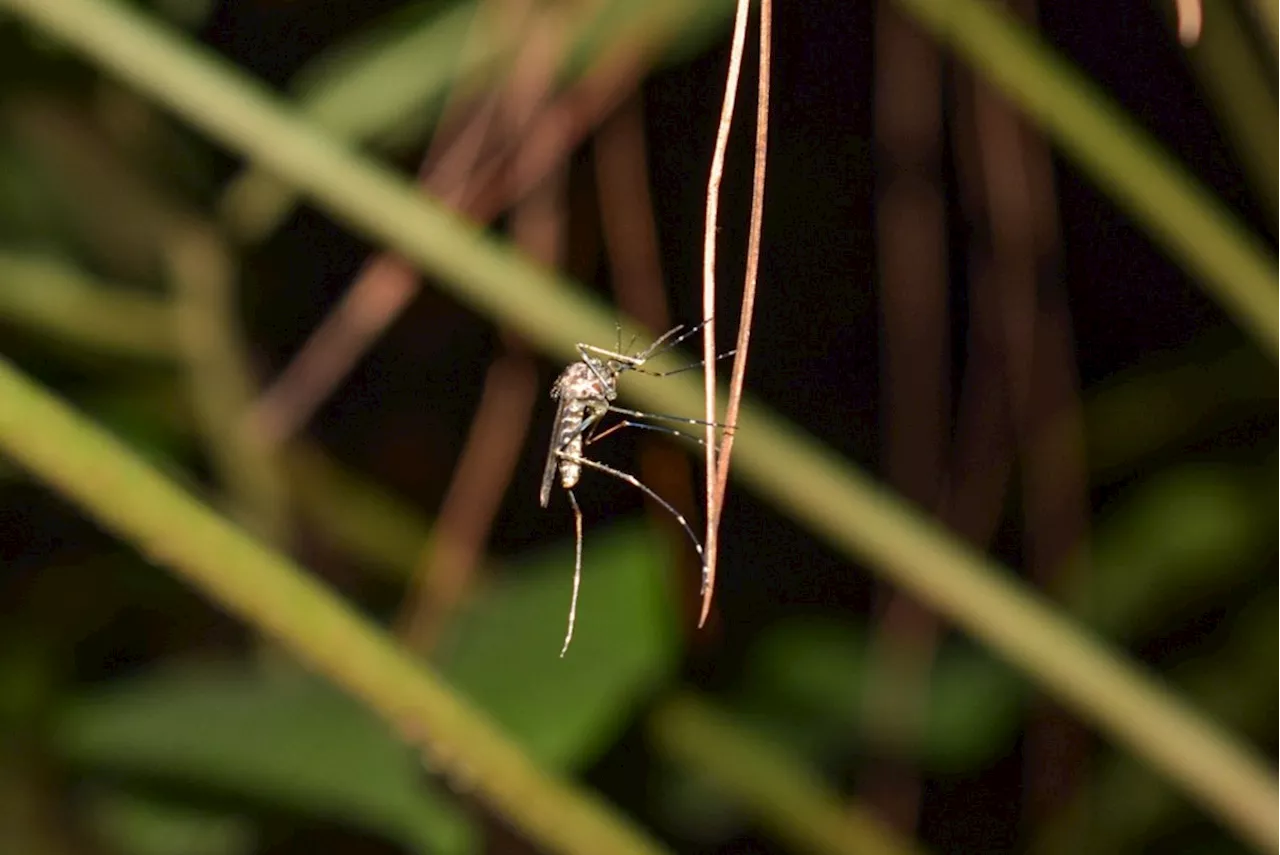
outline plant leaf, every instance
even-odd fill
[[[162,781],[221,790],[303,813],[322,816],[386,835],[416,851],[439,853],[474,852],[473,830],[455,808],[433,793],[413,751],[403,746],[375,716],[325,683],[306,675],[272,675],[235,663],[212,663],[171,668],[112,686],[72,704],[58,720],[54,743],[67,759],[78,765]]]
[[[942,645],[931,667],[920,733],[912,737],[878,732],[884,724],[875,722],[867,702],[868,680],[871,672],[866,634],[861,628],[836,623],[811,621],[782,624],[769,633],[752,656],[750,694],[754,704],[772,707],[768,717],[783,723],[790,736],[770,728],[771,735],[821,764],[836,752],[850,753],[855,737],[893,743],[894,749],[907,751],[931,770],[952,773],[977,767],[1006,748],[1015,736],[1021,716],[1025,685],[1011,669],[971,645],[955,640]],[[869,689],[888,692],[894,687],[877,684]],[[900,704],[888,702],[884,709],[900,708]]]
[[[637,701],[660,686],[674,668],[676,651],[673,614],[666,582],[671,569],[649,526],[642,523],[628,523],[589,533],[583,546],[583,576],[575,637],[564,659],[559,658],[570,599],[574,556],[571,542],[550,549],[519,565],[470,609],[442,645],[439,667],[450,683],[486,710],[537,759],[555,767],[579,768],[590,760],[620,732]]]

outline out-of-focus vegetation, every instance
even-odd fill
[[[613,340],[598,304],[509,254],[503,242],[473,240],[437,207],[419,209],[407,183],[378,185],[359,159],[416,165],[426,151],[528,107],[561,123],[530,121],[485,147],[453,205],[482,222],[519,211],[534,190],[513,188],[522,144],[551,146],[546,173],[585,169],[580,153],[637,84],[696,62],[726,36],[731,4],[613,0],[592,4],[409,1],[330,34],[280,89],[312,130],[313,148],[255,102],[236,114],[237,81],[176,68],[162,87],[121,85],[86,35],[52,23],[63,0],[0,0],[0,554],[0,850],[40,855],[399,851],[453,853],[536,850],[922,852],[981,826],[964,788],[1021,755],[1044,688],[1109,739],[1074,754],[1075,782],[1049,815],[1004,823],[981,851],[1230,851],[1278,846],[1256,807],[1275,797],[1276,636],[1275,233],[1260,235],[1168,158],[1096,92],[986,3],[901,2],[931,32],[996,77],[1024,109],[1239,323],[1086,387],[1080,400],[1091,530],[1052,580],[1052,605],[863,479],[852,467],[753,404],[737,442],[744,483],[854,560],[887,574],[969,633],[937,640],[924,693],[886,679],[873,608],[796,612],[757,625],[726,607],[716,620],[753,626],[739,651],[699,650],[684,604],[686,566],[662,527],[627,520],[588,530],[582,604],[570,655],[557,659],[574,561],[566,526],[544,547],[531,524],[512,523],[475,567],[416,671],[373,627],[395,627],[411,584],[443,537],[432,514],[463,441],[444,432],[405,440],[380,396],[385,377],[361,375],[353,398],[315,415],[312,430],[273,446],[254,434],[253,405],[272,373],[320,317],[287,267],[309,263],[287,236],[308,226],[307,199],[432,274],[421,300],[437,288],[560,359],[579,340]],[[1196,62],[1249,176],[1275,175],[1275,89],[1260,84],[1266,115],[1248,120],[1223,78],[1257,84],[1276,54],[1245,17],[1259,4],[1239,3]],[[444,374],[435,390],[472,403],[466,352],[443,325],[404,310],[429,341],[375,357],[378,372]],[[76,0],[92,9],[125,8],[173,33],[192,58],[236,19],[203,2]],[[917,774],[940,804],[914,839],[862,798],[884,760]],[[635,380],[640,402],[690,413],[696,382]],[[280,161],[329,158],[328,139],[358,152],[347,172],[300,177]],[[126,445],[136,461],[48,402],[51,393]],[[782,579],[795,570],[746,558],[721,572]],[[1124,715],[1192,742],[1151,747]],[[553,33],[541,65],[520,65],[541,26]],[[161,500],[175,484],[224,516]],[[562,266],[583,280],[596,274],[568,248]],[[380,428],[343,433],[343,413],[357,413]],[[1275,215],[1274,186],[1257,186],[1258,204]],[[540,72],[552,96],[520,94]],[[1016,772],[1004,772],[1006,801],[1019,795]],[[1085,112],[1049,122],[1057,102]],[[777,9],[779,21],[803,19],[803,6]],[[291,332],[254,337],[285,316]],[[1098,694],[1107,684],[1125,688],[1124,702]],[[151,97],[197,124],[177,123]]]

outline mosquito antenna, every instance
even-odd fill
[[[649,359],[674,348],[703,329],[709,323],[709,318],[687,329],[682,325],[678,325],[665,333],[656,340],[637,357],[642,361]]]
[[[637,364],[642,362],[677,345],[694,333],[696,329],[686,331],[682,323],[671,328],[656,339],[645,349],[633,357]]]
[[[641,367],[637,367],[630,369],[645,375],[657,377],[665,377],[670,376],[701,367],[705,365],[705,360],[700,360],[680,368],[662,372],[657,372],[649,371]],[[734,349],[721,354],[716,357],[716,361],[728,358],[736,354],[738,350]]]
[[[559,451],[560,458],[603,472],[634,486],[665,509],[680,525],[693,545],[699,557],[702,570],[701,589],[704,593],[709,583],[702,545],[685,518],[668,502],[632,475],[580,455],[573,455]]]
[[[617,353],[623,353],[622,342],[622,338],[623,332],[621,322],[615,321],[617,349]],[[631,343],[628,345],[628,349],[634,344],[635,336],[633,336]]]

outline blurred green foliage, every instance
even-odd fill
[[[476,851],[476,838],[465,815],[429,788],[416,751],[402,744],[375,715],[315,677],[243,661],[167,663],[158,673],[131,679],[70,701],[54,726],[54,747],[66,761],[89,772],[218,792],[376,831],[422,852],[460,853]],[[547,653],[557,650],[569,593],[565,568],[573,565],[569,546],[546,551],[515,567],[465,610],[434,658],[452,685],[491,714],[540,761],[556,769],[582,769],[616,738],[634,707],[670,679],[674,660],[674,624],[665,583],[670,570],[645,526],[627,524],[593,535],[590,551],[592,571],[585,584],[578,639],[564,661]],[[101,805],[103,811],[138,809],[140,797]],[[118,837],[133,825],[111,826]],[[466,780],[444,782],[466,790]]]

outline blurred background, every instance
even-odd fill
[[[561,367],[227,151],[0,8],[0,352],[246,529],[293,557],[433,665],[548,768],[577,778],[677,852],[1237,852],[1244,846],[1148,770],[1039,695],[1025,677],[746,490],[729,487],[713,617],[696,630],[698,560],[671,519],[629,486],[589,472],[577,492],[586,520],[578,629],[567,658],[557,659],[573,569],[573,519],[563,495],[536,502],[554,411],[548,388]],[[895,2],[779,4],[774,18],[771,129],[760,283],[748,391],[1039,589],[1064,613],[1158,672],[1175,692],[1274,762],[1276,750],[1276,363],[1112,198],[1112,188],[1081,175],[1005,100]],[[40,483],[4,462],[0,487],[0,853],[157,855],[542,852],[474,798],[466,782],[434,774],[371,713],[291,665],[247,627],[90,521]],[[318,128],[361,149],[655,331],[699,321],[704,197],[729,52],[733,4],[671,0],[158,0],[128,4],[294,100]],[[1228,208],[1275,268],[1277,173],[1274,2],[1207,3],[1200,41],[1181,45],[1169,0],[1008,1],[1008,14],[1082,71]],[[725,174],[720,236],[719,348],[732,347],[746,247],[757,54],[753,23]],[[592,448],[595,457],[638,476],[701,527],[701,462],[664,437],[622,430]]]

